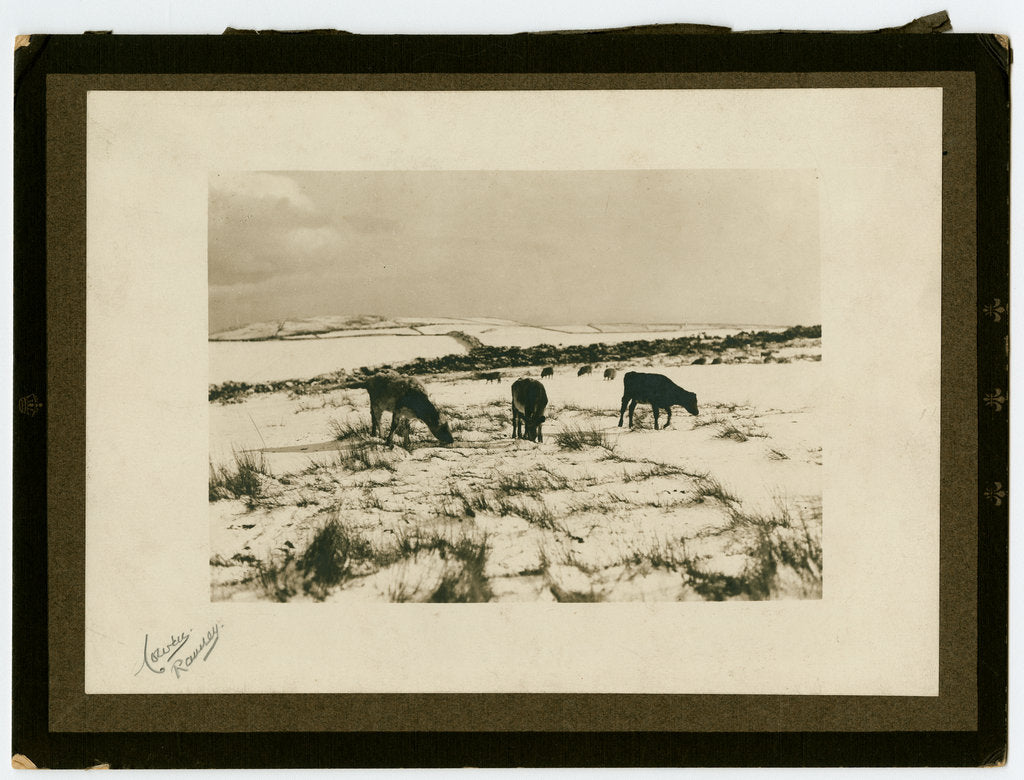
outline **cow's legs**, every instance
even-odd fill
[[[629,428],[632,429],[633,425],[634,411],[637,404],[637,399],[632,399],[629,405]]]
[[[655,404],[652,403],[653,416],[654,420],[654,430],[658,430],[659,414],[659,407]]]
[[[543,442],[542,433],[542,423],[538,423],[536,427],[536,440],[539,444]]]
[[[670,425],[672,413],[671,405],[666,410],[667,415],[665,424],[662,428],[666,428]]]
[[[387,437],[386,438],[386,442],[389,446],[393,446],[393,438],[401,418],[396,407],[392,413],[390,429]]]
[[[623,423],[623,417],[629,402],[629,396],[624,395],[622,399],[621,407],[620,412],[620,417],[618,423],[618,427],[622,427]]]
[[[513,402],[512,409],[512,425],[513,427],[512,438],[518,438],[519,430],[519,424],[520,426],[518,412]]]
[[[379,436],[379,425],[382,412],[378,405],[371,403],[371,436]]]

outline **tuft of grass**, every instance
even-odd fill
[[[570,484],[568,478],[543,466],[532,472],[520,472],[496,475],[494,486],[495,493],[499,495],[511,495],[522,494],[537,496],[546,491],[566,489]]]
[[[785,598],[820,598],[822,591],[821,509],[819,504],[808,516],[802,512],[794,519],[788,508],[782,507],[773,515],[748,514],[736,506],[730,509],[730,523],[721,531],[732,536],[736,547],[746,556],[747,562],[740,574],[732,575],[706,570],[700,560],[684,559],[683,569],[692,587],[705,598],[712,600],[739,598],[758,600]]]
[[[695,485],[695,495],[694,502],[698,503],[702,503],[705,498],[712,498],[717,500],[723,504],[730,504],[738,501],[737,497],[728,491],[717,478],[712,477],[708,475],[701,475],[696,478]]]
[[[374,469],[382,469],[393,472],[397,470],[397,466],[388,455],[388,451],[380,444],[372,440],[359,440],[347,446],[339,447],[334,464],[352,471],[362,471]]]
[[[338,441],[345,441],[351,439],[355,439],[359,441],[365,441],[371,439],[371,426],[369,422],[361,418],[356,422],[352,422],[348,419],[340,420],[332,418],[329,422],[329,426],[332,436]]]
[[[521,501],[513,501],[503,497],[498,497],[495,503],[495,507],[501,515],[514,515],[520,517],[532,525],[548,530],[557,531],[562,529],[555,515],[543,500],[535,499],[529,502]]]
[[[210,461],[209,468],[209,498],[211,502],[226,498],[246,498],[251,509],[264,497],[264,477],[270,477],[270,470],[262,453],[249,451],[234,451],[234,465],[222,465],[216,466]]]
[[[467,537],[462,537],[441,550],[442,556],[449,555],[461,565],[447,570],[440,584],[428,601],[438,603],[473,603],[490,601],[493,595],[487,578],[484,573],[489,550],[486,537],[478,540]]]
[[[651,462],[649,465],[631,473],[628,469],[623,471],[623,479],[626,483],[637,481],[641,481],[658,477],[667,477],[687,474],[684,469],[664,463]]]
[[[446,564],[440,581],[426,597],[416,599],[432,602],[454,603],[487,602],[494,596],[484,572],[489,551],[486,535],[479,538],[463,535],[453,541],[440,534],[420,535],[399,535],[389,560],[379,559],[378,562],[387,565],[425,553],[436,553]],[[393,601],[407,601],[420,594],[418,587],[410,588],[406,582],[398,582],[389,587],[388,598]]]
[[[676,571],[682,568],[688,559],[685,552],[685,546],[681,551],[667,541],[657,540],[645,547],[635,547],[628,551],[622,560],[623,564],[635,567],[658,569],[662,568],[672,571]]]
[[[278,601],[287,601],[301,592],[319,601],[323,600],[332,589],[354,576],[361,565],[373,560],[375,556],[375,550],[369,541],[344,526],[336,516],[331,516],[314,534],[307,548],[297,555],[289,548],[280,559],[272,558],[257,562],[257,579],[270,597]]]
[[[584,428],[580,426],[568,426],[555,436],[555,442],[562,450],[582,450],[588,447],[599,447],[611,452],[615,447],[614,443],[605,432],[594,428]]]
[[[772,460],[788,460],[789,456],[785,453],[779,450],[774,448],[770,448],[768,454],[768,458]]]
[[[712,414],[710,415],[702,415],[691,419],[692,427],[697,428],[724,424],[728,422],[728,418],[719,414]]]

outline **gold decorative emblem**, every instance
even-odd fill
[[[997,322],[1001,320],[1001,315],[1005,313],[1006,309],[999,298],[995,298],[993,302],[985,305],[982,309],[983,313],[993,318],[993,320]]]
[[[985,395],[983,400],[986,405],[998,412],[1002,410],[1008,399],[1000,387],[995,389],[995,390],[986,394]]]
[[[18,411],[29,416],[34,416],[43,408],[43,404],[39,400],[35,394],[31,394],[21,397],[18,401]]]
[[[1007,496],[1007,492],[1003,487],[1001,482],[995,482],[984,491],[984,496],[991,501],[997,506],[1001,505],[1003,501]]]

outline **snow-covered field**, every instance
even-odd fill
[[[418,357],[431,358],[465,351],[467,346],[446,334],[456,331],[477,339],[484,345],[529,347],[545,344],[563,346],[674,338],[703,334],[709,337],[724,336],[744,330],[782,331],[782,327],[748,325],[657,325],[632,323],[579,325],[540,327],[484,318],[381,319],[371,327],[342,327],[346,318],[329,317],[285,323],[260,323],[211,336],[209,343],[210,384],[218,384],[228,381],[255,383],[287,379],[305,379],[343,369],[350,370],[369,365],[404,362]],[[355,324],[363,324],[363,318],[356,318]]]
[[[334,338],[251,341],[209,341],[209,383],[218,384],[231,380],[251,383],[290,379],[305,379],[342,369],[350,370],[364,366],[408,361],[416,357],[436,357],[466,351],[458,341],[448,336],[363,335]]]
[[[688,361],[654,358],[616,366],[620,379],[605,381],[600,372],[577,378],[575,366],[561,366],[544,382],[549,399],[543,444],[511,439],[510,384],[518,374],[539,377],[540,367],[508,371],[499,385],[454,373],[421,378],[431,399],[448,413],[456,442],[440,447],[422,424],[414,423],[411,447],[388,447],[368,434],[369,408],[365,390],[336,390],[318,395],[271,393],[246,396],[240,403],[210,404],[210,468],[220,476],[246,472],[255,486],[234,491],[211,477],[211,570],[213,599],[456,601],[462,600],[657,601],[720,598],[818,598],[821,591],[821,363],[810,361],[691,366]],[[676,406],[668,429],[653,431],[650,407],[637,407],[637,427],[617,427],[624,370],[660,372],[698,395],[701,414],[694,418]],[[379,352],[351,365],[383,362]],[[373,337],[331,340],[364,342]]]

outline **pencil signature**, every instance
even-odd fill
[[[135,672],[136,677],[144,668],[155,674],[163,674],[171,670],[177,679],[189,671],[196,662],[207,660],[218,642],[222,625],[218,620],[204,633],[196,635],[193,629],[170,635],[166,642],[159,644],[146,633],[144,641],[142,663]],[[188,647],[188,652],[182,653]]]

